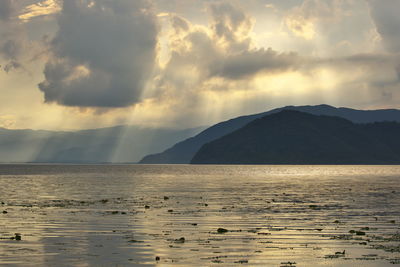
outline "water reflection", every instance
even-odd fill
[[[387,266],[400,262],[399,251],[400,238],[398,234],[400,215],[398,208],[400,203],[400,167],[396,166],[156,166],[70,166],[0,165],[0,201],[4,202],[0,208],[8,213],[0,214],[0,238],[10,238],[17,232],[22,233],[22,240],[0,239],[0,264],[43,266],[133,266],[146,265],[175,266],[196,266],[244,264],[266,266]]]

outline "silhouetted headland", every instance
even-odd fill
[[[191,163],[198,164],[400,164],[400,123],[394,122],[379,122],[364,124],[357,124],[345,119],[331,116],[317,115],[291,110],[285,110],[278,113],[262,117],[231,133],[202,146],[192,159]]]
[[[326,115],[344,118],[355,123],[367,123],[385,121],[395,121],[400,122],[400,110],[391,109],[381,110],[358,110],[347,108],[338,108],[327,105],[318,105],[314,106],[288,106],[261,113],[239,117],[216,124],[212,126],[193,137],[189,138],[174,145],[163,152],[146,156],[139,162],[146,164],[188,164],[203,145],[224,136],[237,130],[256,119],[279,112],[283,110],[295,110],[316,115]]]

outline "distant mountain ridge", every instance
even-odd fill
[[[163,128],[145,128],[134,126],[116,126],[114,127],[76,131],[55,131],[33,130],[13,130],[0,128],[0,162],[7,163],[29,162],[44,163],[134,163],[140,160],[144,155],[162,150],[179,141],[194,135],[201,131],[204,127],[189,129],[179,130]]]
[[[400,122],[379,122],[364,124],[356,124],[340,117],[317,115],[291,110],[284,110],[279,112],[256,119],[245,126],[231,133],[202,146],[190,162],[194,164],[400,164]]]
[[[395,121],[400,122],[400,110],[393,109],[373,110],[358,110],[347,108],[338,108],[327,105],[318,105],[316,106],[288,106],[271,110],[266,112],[246,116],[242,116],[213,125],[195,136],[187,139],[178,143],[161,153],[149,155],[143,158],[139,163],[148,164],[188,164],[200,148],[205,144],[241,128],[252,121],[259,118],[285,110],[292,110],[304,112],[316,115],[325,115],[341,117],[356,123],[365,123],[383,121]]]

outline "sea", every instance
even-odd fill
[[[297,166],[281,165],[277,166],[151,165],[70,165],[2,164],[0,168],[0,266],[273,266],[284,267],[317,266],[400,266],[400,166]]]

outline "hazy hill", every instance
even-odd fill
[[[217,139],[242,127],[254,120],[261,117],[288,109],[295,110],[317,115],[328,115],[341,117],[357,123],[364,123],[382,121],[396,121],[400,122],[400,110],[391,109],[385,110],[358,110],[346,108],[337,108],[327,105],[319,105],[315,106],[289,106],[253,115],[243,116],[219,123],[207,129],[195,136],[180,142],[161,153],[145,156],[139,163],[154,164],[160,163],[181,164],[185,164],[189,163],[195,154],[204,144]]]
[[[327,116],[319,116],[296,111],[286,110],[278,113],[262,117],[231,133],[204,145],[192,159],[191,163],[198,164],[400,164],[400,123],[392,122],[383,122],[367,124],[356,124],[343,118]]]
[[[136,162],[141,159],[144,155],[166,149],[172,144],[196,134],[205,128],[196,128],[183,130],[179,130],[158,128],[143,128],[132,126],[118,126],[114,127],[70,132],[23,130],[12,130],[0,128],[0,162],[37,162],[60,163],[90,163],[113,162]]]

